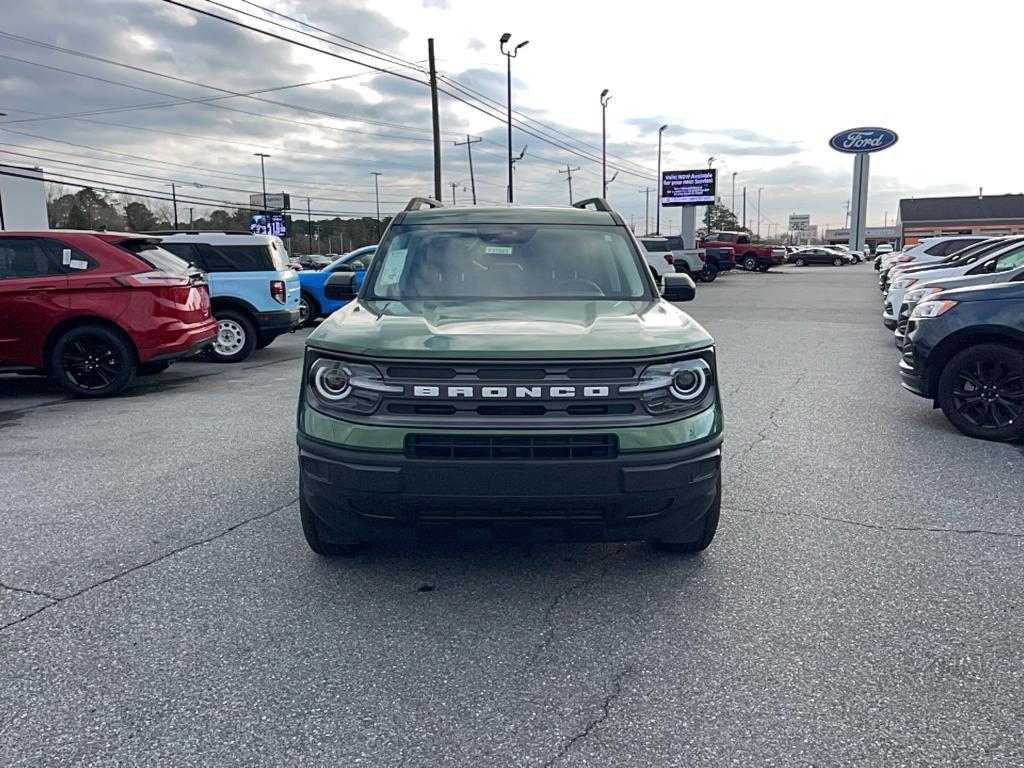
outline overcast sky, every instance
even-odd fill
[[[171,180],[183,184],[183,196],[240,203],[259,188],[259,161],[252,152],[267,152],[268,189],[311,198],[313,211],[373,214],[373,171],[379,171],[383,213],[393,212],[412,195],[432,192],[429,90],[422,84],[428,37],[434,37],[444,90],[470,89],[476,105],[503,114],[506,66],[497,41],[505,31],[529,43],[513,61],[514,107],[530,119],[529,127],[562,147],[515,130],[513,146],[527,151],[516,170],[516,202],[567,204],[566,164],[570,165],[576,198],[600,194],[601,89],[609,88],[608,130],[610,201],[642,229],[646,186],[654,187],[658,125],[667,124],[662,169],[700,168],[714,155],[724,204],[732,204],[732,173],[736,174],[737,204],[746,185],[751,226],[759,187],[765,220],[784,226],[789,213],[810,213],[814,224],[840,226],[850,191],[851,158],[828,149],[827,138],[842,129],[865,125],[888,126],[901,136],[897,146],[873,156],[868,224],[893,221],[900,197],[1023,192],[1016,109],[998,107],[1016,99],[1022,5],[1003,2],[763,2],[699,3],[638,0],[628,3],[449,0],[216,0],[181,2],[388,70],[384,74],[155,0],[0,0],[5,10],[0,38],[0,163],[33,165],[117,188],[165,189]],[[452,143],[467,134],[484,139],[472,147],[480,201],[504,200],[506,136],[503,122],[441,94],[445,200],[470,200],[467,150]],[[307,29],[257,7],[269,7],[324,30]],[[384,52],[387,60],[352,52],[352,42]],[[662,221],[678,232],[678,212],[665,209]],[[240,97],[231,95],[326,80],[315,84]],[[160,73],[152,74],[77,55],[70,51]]]

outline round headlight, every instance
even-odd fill
[[[670,391],[673,397],[682,400],[695,400],[703,394],[707,377],[703,367],[689,367],[673,371]]]
[[[318,395],[327,400],[337,401],[348,397],[352,390],[349,371],[342,366],[337,364],[321,366],[317,369],[314,378],[314,382]]]

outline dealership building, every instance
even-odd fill
[[[893,226],[884,227],[865,227],[865,241],[873,249],[882,243],[896,244],[898,237],[897,227]],[[848,227],[838,229],[826,229],[824,239],[827,244],[846,244],[850,241],[851,231]]]
[[[904,245],[909,245],[928,237],[948,235],[979,235],[994,236],[1024,233],[1024,194],[979,196],[905,199],[900,201],[896,226],[900,242]]]

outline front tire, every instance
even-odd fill
[[[50,365],[57,383],[71,396],[83,398],[97,398],[114,396],[122,392],[134,379],[138,367],[134,350],[121,334],[109,328],[98,325],[83,325],[65,332],[56,342],[50,356]]]
[[[758,265],[758,261],[755,255],[746,255],[743,260],[743,266],[746,271],[752,272],[757,270]]]
[[[207,355],[210,360],[221,363],[235,363],[243,361],[252,353],[257,343],[257,334],[255,326],[248,316],[238,311],[225,309],[215,311],[214,314],[218,322],[218,334],[213,345],[208,348]]]
[[[704,525],[699,538],[693,541],[685,542],[677,542],[661,540],[654,542],[656,548],[666,552],[688,554],[696,553],[707,549],[714,539],[720,519],[721,497],[721,478],[718,479],[717,492],[711,507],[707,512]]]
[[[806,266],[806,262],[804,258],[799,258],[794,261],[795,266],[800,267]]]
[[[959,431],[972,438],[1003,442],[1024,440],[1024,353],[1020,349],[997,343],[975,345],[961,351],[945,364],[939,380],[937,400],[946,417]]]
[[[320,306],[316,299],[309,293],[304,292],[301,294],[299,307],[300,315],[300,324],[304,327],[313,326],[315,319],[320,315]]]
[[[299,502],[301,523],[304,536],[308,545],[313,552],[321,556],[330,558],[354,554],[362,548],[362,543],[356,540],[338,541],[330,536],[330,531],[317,518],[300,492]]]

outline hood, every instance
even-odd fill
[[[978,286],[965,287],[947,291],[938,296],[943,300],[954,300],[959,302],[997,300],[1024,300],[1024,283],[1020,282],[989,284]]]
[[[665,301],[617,301],[559,300],[397,302],[356,300],[329,317],[308,338],[307,345],[336,352],[370,356],[395,357],[514,358],[556,358],[651,357],[704,348],[714,344],[710,335],[686,313]]]

